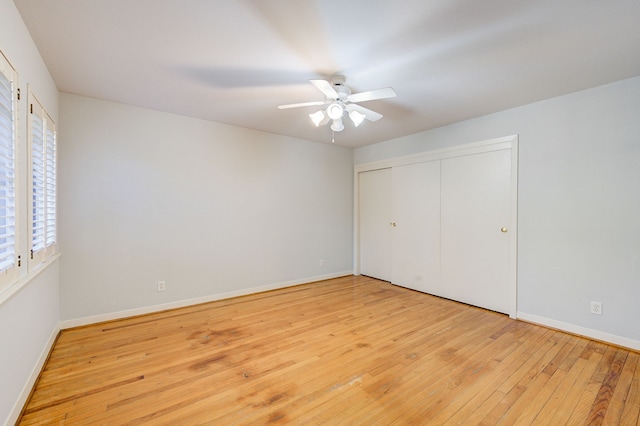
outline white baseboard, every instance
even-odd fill
[[[59,322],[54,329],[40,355],[30,374],[28,379],[24,385],[22,390],[11,411],[5,423],[5,426],[15,425],[33,389],[52,348],[61,329]]]
[[[586,328],[556,320],[522,312],[517,312],[517,318],[525,321],[552,328],[604,342],[638,351],[640,351],[640,341],[634,340],[620,336],[596,330]]]
[[[295,280],[228,292],[209,295],[196,298],[183,300],[122,311],[62,321],[60,328],[65,329],[98,323],[108,321],[173,309],[209,302],[273,290],[304,284],[319,281],[352,275],[352,271],[341,272],[311,277],[299,280]]]

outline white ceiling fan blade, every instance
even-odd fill
[[[389,87],[386,88],[378,89],[349,95],[347,98],[348,101],[353,102],[361,102],[380,99],[389,98],[397,96],[397,95],[393,88]]]
[[[338,99],[339,95],[332,85],[328,81],[324,80],[310,80],[310,82],[328,98],[331,99]]]
[[[355,110],[365,115],[367,120],[374,122],[377,121],[383,117],[383,115],[376,112],[368,109],[356,104],[347,104],[345,107],[346,110],[349,111]]]
[[[314,101],[310,102],[300,103],[291,104],[279,105],[278,108],[281,109],[285,109],[301,107],[312,106],[321,106],[326,104],[326,101]]]

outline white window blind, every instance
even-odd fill
[[[30,108],[29,121],[29,133],[31,168],[30,183],[30,208],[31,212],[30,229],[30,253],[32,261],[28,262],[31,268],[45,261],[56,252],[57,229],[56,198],[56,131],[54,123],[35,96],[29,91]]]
[[[4,56],[0,52],[0,290],[17,280],[18,272],[16,245],[15,157],[16,117],[17,93],[17,77],[16,73]]]
[[[55,127],[49,126],[46,132],[46,137],[45,144],[46,148],[45,155],[46,163],[45,168],[46,172],[45,177],[45,200],[46,204],[45,209],[46,213],[45,222],[46,229],[45,242],[46,247],[49,248],[57,244],[57,195],[56,191],[57,187],[57,168],[56,135]]]
[[[32,169],[31,202],[32,224],[31,236],[32,242],[31,248],[33,252],[37,252],[45,248],[45,219],[44,180],[44,120],[38,115],[32,113],[31,122],[31,147]]]

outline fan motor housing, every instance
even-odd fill
[[[344,76],[337,75],[330,78],[329,81],[339,95],[338,100],[346,101],[348,96],[351,94],[351,90],[346,86],[344,84],[346,80]]]
[[[334,86],[342,86],[344,85],[346,80],[345,76],[339,75],[333,75],[329,80],[330,83]]]

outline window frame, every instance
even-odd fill
[[[21,258],[19,250],[20,240],[19,214],[18,191],[18,137],[19,95],[18,74],[16,70],[2,52],[0,52],[0,72],[9,84],[10,101],[9,111],[11,115],[9,129],[9,140],[0,141],[0,146],[8,148],[9,154],[8,160],[12,163],[8,172],[8,178],[11,182],[7,188],[9,192],[6,209],[13,212],[4,216],[9,222],[8,227],[13,229],[13,233],[7,233],[13,241],[4,244],[12,244],[13,252],[9,257],[9,265],[0,271],[0,293],[18,281],[20,276],[19,271],[21,264]],[[0,242],[1,242],[5,234],[0,234]],[[0,205],[0,216],[3,208]]]
[[[28,234],[29,267],[30,271],[46,262],[58,253],[57,239],[58,231],[57,216],[57,129],[54,121],[28,85],[28,92],[29,110],[27,123],[28,155],[28,201],[29,209],[27,230]],[[36,123],[40,123],[41,134],[36,138],[34,127]],[[40,236],[42,244],[35,244],[34,235]],[[39,179],[35,178],[36,173],[40,175]],[[35,163],[36,159],[40,163]]]

